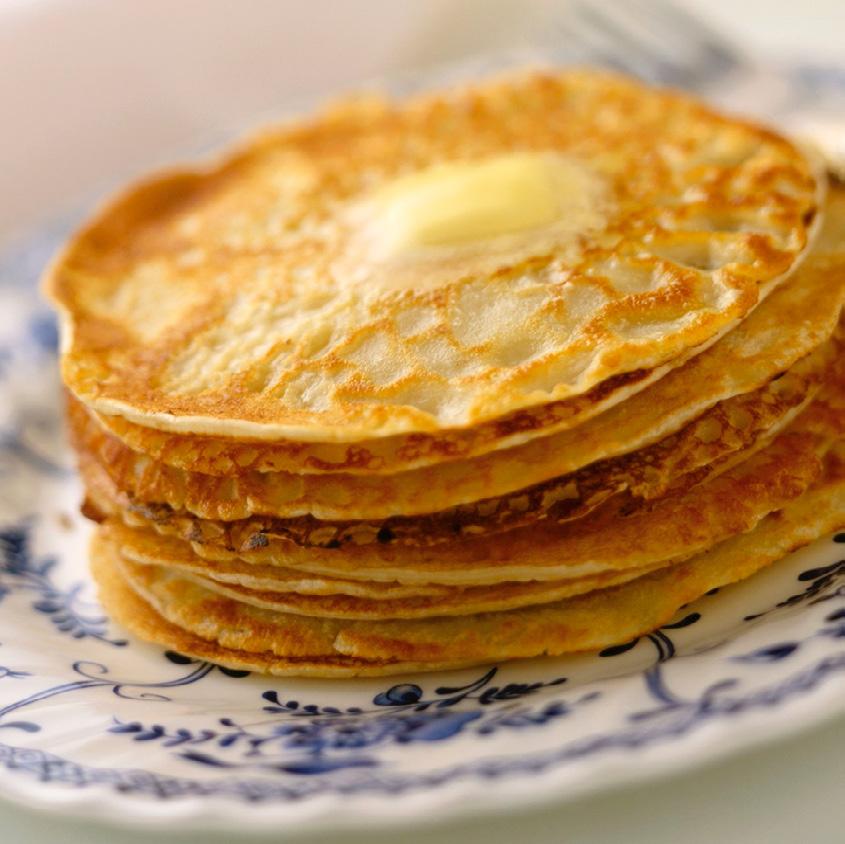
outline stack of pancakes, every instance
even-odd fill
[[[139,637],[220,664],[283,675],[375,675],[596,649],[630,639],[668,621],[679,607],[714,588],[743,578],[845,523],[845,363],[839,319],[845,287],[845,189],[830,187],[802,151],[770,131],[722,116],[690,98],[601,73],[523,73],[400,102],[364,96],[261,135],[208,169],[173,171],[135,187],[103,210],[74,238],[49,272],[47,290],[61,313],[69,424],[86,490],[84,511],[99,523],[92,544],[93,568],[106,610]]]

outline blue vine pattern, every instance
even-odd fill
[[[659,662],[664,662],[676,656],[676,648],[672,638],[664,631],[683,629],[700,621],[702,616],[699,612],[691,612],[679,620],[664,625],[643,637],[638,637],[623,643],[607,647],[598,652],[598,656],[603,658],[616,656],[634,649],[642,639],[650,642],[656,650]]]
[[[791,656],[799,651],[803,643],[796,641],[787,641],[764,646],[749,653],[731,657],[734,661],[744,663],[765,663],[778,662]],[[814,637],[820,637],[836,639],[845,639],[845,608],[832,611],[824,619],[826,625],[818,630]],[[840,588],[824,595],[820,600],[825,600],[837,597],[837,591],[841,596],[845,596]]]
[[[81,678],[42,690],[0,708],[0,729],[17,729],[32,733],[41,731],[41,726],[33,721],[9,721],[3,720],[9,715],[41,702],[71,693],[98,688],[108,688],[118,698],[151,702],[171,702],[171,698],[157,690],[190,685],[203,679],[216,670],[232,678],[248,677],[249,672],[226,669],[208,662],[194,660],[172,652],[165,652],[166,657],[172,664],[192,666],[186,674],[169,680],[153,682],[118,680],[110,675],[110,669],[102,663],[91,661],[76,661],[71,666],[74,673]]]
[[[812,605],[845,596],[845,559],[841,559],[828,565],[807,570],[801,573],[798,578],[799,582],[809,584],[804,590],[793,594],[778,603],[773,607],[763,612],[746,616],[744,621],[754,621],[784,608],[797,606],[806,603]],[[833,538],[833,542],[839,544],[845,544],[845,532],[836,534]]]
[[[580,694],[573,701],[551,700],[536,708],[514,703],[542,689],[562,685],[566,678],[527,684],[490,685],[499,670],[494,667],[472,682],[461,687],[439,687],[427,699],[417,684],[398,684],[373,697],[373,708],[321,706],[280,699],[278,691],[265,691],[263,711],[277,717],[245,727],[231,718],[220,718],[212,729],[191,730],[186,728],[170,729],[160,724],[115,721],[109,732],[133,736],[134,741],[159,742],[166,748],[180,748],[179,758],[213,767],[243,770],[247,768],[288,774],[311,775],[349,768],[374,768],[384,761],[370,751],[386,745],[444,741],[468,730],[481,737],[505,729],[510,730],[541,726],[599,698],[599,692]],[[479,703],[479,709],[456,708],[467,701]]]
[[[331,776],[296,776],[277,779],[232,777],[196,779],[135,769],[101,768],[79,764],[45,751],[0,744],[0,765],[36,776],[43,782],[62,783],[79,787],[108,785],[123,794],[134,794],[166,801],[199,796],[225,797],[249,803],[288,802],[328,794],[375,794],[397,795],[417,790],[435,788],[466,779],[496,779],[505,776],[534,775],[613,750],[634,751],[688,735],[712,721],[776,707],[796,697],[807,694],[835,675],[845,674],[845,654],[823,658],[774,685],[744,693],[736,691],[737,680],[729,679],[713,684],[697,697],[683,697],[672,692],[666,684],[661,663],[643,673],[647,689],[656,707],[629,715],[617,729],[576,738],[537,754],[479,759],[435,770],[412,773],[367,768],[359,769],[353,779],[336,780]]]
[[[199,730],[116,720],[109,731],[176,750],[180,759],[206,766],[236,771],[253,770],[303,776],[321,775],[346,769],[379,769],[384,762],[370,751],[389,744],[444,741],[464,732],[484,736],[500,730],[538,726],[563,717],[600,698],[601,692],[588,691],[572,700],[553,699],[536,708],[514,703],[541,689],[566,684],[566,678],[527,684],[493,684],[498,668],[493,668],[465,686],[436,688],[430,696],[417,684],[397,684],[373,697],[372,706],[339,708],[283,699],[276,690],[263,692],[264,712],[282,719],[245,725],[231,718],[221,718],[211,727]],[[701,613],[693,610],[644,638],[656,648],[657,663],[642,674],[654,708],[629,714],[629,723],[649,726],[649,731],[623,734],[635,746],[669,734],[680,735],[704,722],[773,703],[773,696],[790,695],[813,687],[827,677],[845,670],[845,655],[818,663],[812,675],[799,674],[775,690],[760,690],[745,696],[737,695],[739,680],[730,676],[712,684],[694,698],[686,698],[670,690],[661,667],[678,652],[668,631],[684,629],[700,621]],[[840,563],[803,571],[796,578],[805,588],[772,608],[805,602],[817,603],[845,595],[840,584],[845,564]],[[801,649],[802,642],[782,642],[733,658],[738,663],[765,663],[783,661]],[[829,613],[816,636],[845,638],[845,608]],[[601,651],[600,657],[612,657],[631,651],[640,638]],[[835,536],[837,543],[845,539],[844,534]]]
[[[130,772],[142,792],[154,784],[161,797],[187,793],[221,793],[248,788],[251,800],[325,792],[340,788],[331,775],[355,769],[357,778],[341,786],[346,792],[382,788],[387,768],[392,789],[410,788],[411,780],[394,772],[377,751],[389,745],[447,741],[463,733],[481,737],[501,731],[537,727],[568,716],[602,697],[600,692],[587,689],[566,699],[556,697],[531,707],[524,699],[543,689],[566,685],[563,676],[546,682],[496,684],[496,667],[463,686],[439,686],[429,693],[415,683],[396,684],[375,695],[369,706],[340,708],[284,698],[276,689],[261,693],[263,719],[248,724],[227,716],[202,729],[124,721],[115,716],[106,731],[139,742],[157,743],[186,762],[239,775],[245,772],[271,773],[319,783],[317,790],[287,785],[283,788],[259,787],[240,779],[200,782],[143,772]],[[742,694],[739,680],[730,676],[712,684],[695,697],[685,697],[670,689],[661,665],[677,653],[669,632],[697,624],[702,615],[694,610],[647,637],[657,651],[657,663],[642,674],[653,708],[627,714],[624,727],[613,733],[576,741],[531,765],[534,771],[612,748],[640,747],[691,731],[707,721],[766,706],[813,688],[828,677],[845,671],[845,655],[829,657],[774,687]],[[104,663],[80,660],[71,665],[76,679],[29,695],[0,708],[0,728],[35,733],[42,729],[37,722],[19,718],[23,710],[44,700],[103,687],[120,699],[169,702],[167,690],[196,683],[217,671],[233,679],[248,675],[167,651],[167,660],[188,670],[166,681],[144,682],[116,679]],[[27,524],[0,532],[4,594],[8,594],[7,578],[24,578],[25,587],[52,596],[57,589],[50,579],[53,560],[31,561]],[[844,597],[845,561],[800,572],[796,579],[804,588],[775,605],[771,610]],[[90,618],[65,625],[61,601],[41,606],[37,600],[32,608],[60,619],[55,626],[79,638],[89,637],[116,646]],[[739,663],[782,662],[800,650],[804,642],[793,641],[772,644],[732,659]],[[454,778],[524,770],[524,758],[502,763],[481,762],[452,770]],[[26,769],[49,770],[51,782],[72,763],[37,751],[28,751]],[[815,636],[845,638],[845,607],[828,612]],[[22,749],[0,744],[0,763],[20,768]],[[631,650],[639,640],[604,650],[601,655],[609,658]],[[0,678],[24,678],[28,673],[0,667]],[[111,769],[122,790],[132,790],[124,780],[130,773]],[[423,774],[418,786],[433,775]]]
[[[34,559],[30,549],[30,534],[28,525],[21,524],[0,531],[0,601],[13,592],[31,592],[36,596],[31,605],[34,610],[48,617],[57,629],[75,639],[91,638],[116,647],[122,647],[127,644],[127,640],[109,637],[107,629],[108,619],[96,605],[83,599],[83,591],[88,584],[79,581],[64,589],[54,583],[53,576],[58,560],[51,556]]]
[[[0,666],[0,680],[7,679],[22,679],[26,677],[32,676],[30,672],[12,669],[6,666]]]

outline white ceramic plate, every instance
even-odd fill
[[[133,823],[240,829],[370,825],[511,806],[551,798],[556,800],[684,768],[817,722],[845,708],[845,534],[822,540],[743,584],[706,596],[650,636],[586,657],[534,661],[433,675],[373,681],[284,681],[234,672],[181,657],[133,640],[101,614],[86,572],[87,526],[77,512],[80,492],[63,439],[53,320],[34,292],[33,277],[62,234],[45,231],[6,256],[0,270],[0,543],[0,793],[26,804]]]

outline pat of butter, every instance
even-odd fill
[[[551,254],[564,263],[578,260],[583,241],[606,226],[609,210],[607,185],[601,174],[580,160],[551,151],[514,153],[475,160],[440,164],[392,180],[349,208],[347,223],[351,236],[332,268],[338,283],[350,287],[365,287],[373,291],[432,290],[470,276],[493,273],[534,256]]]
[[[395,255],[427,248],[467,243],[552,225],[563,215],[580,214],[590,210],[594,193],[591,175],[575,162],[547,153],[520,153],[475,161],[441,164],[398,179],[381,189],[374,198],[374,208],[384,253]]]

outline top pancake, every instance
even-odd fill
[[[664,366],[713,341],[744,317],[805,252],[819,192],[812,167],[792,145],[766,130],[721,117],[685,95],[661,92],[604,73],[524,74],[399,103],[363,99],[264,135],[212,168],[174,172],[144,183],[113,203],[74,239],[51,271],[47,287],[63,316],[63,375],[70,389],[88,406],[147,426],[184,433],[333,442],[469,427],[530,407],[578,396],[616,375]],[[383,258],[379,197],[397,178],[448,162],[484,161],[512,153],[552,154],[596,190],[586,225],[574,235],[552,230],[497,237],[476,248]]]
[[[540,454],[551,452],[560,457],[579,455],[581,464],[636,448],[678,428],[706,408],[737,394],[750,392],[787,369],[830,336],[836,324],[845,287],[845,187],[835,182],[827,194],[821,230],[802,266],[743,322],[712,346],[658,380],[655,369],[635,379],[625,376],[603,383],[583,396],[539,406],[469,429],[391,437],[357,443],[300,443],[289,441],[261,442],[170,433],[137,425],[121,417],[91,413],[103,427],[133,449],[167,465],[215,476],[233,476],[249,471],[306,474],[391,474],[450,462],[453,467],[450,484],[458,474],[481,476],[503,457],[514,473],[523,475],[523,486],[536,481],[530,477]],[[545,477],[573,470],[574,465],[556,465]],[[419,473],[423,483],[431,489],[432,474]],[[477,455],[487,455],[483,461],[466,462]],[[477,493],[475,499],[494,494],[489,491]],[[637,394],[621,402],[632,389]]]

